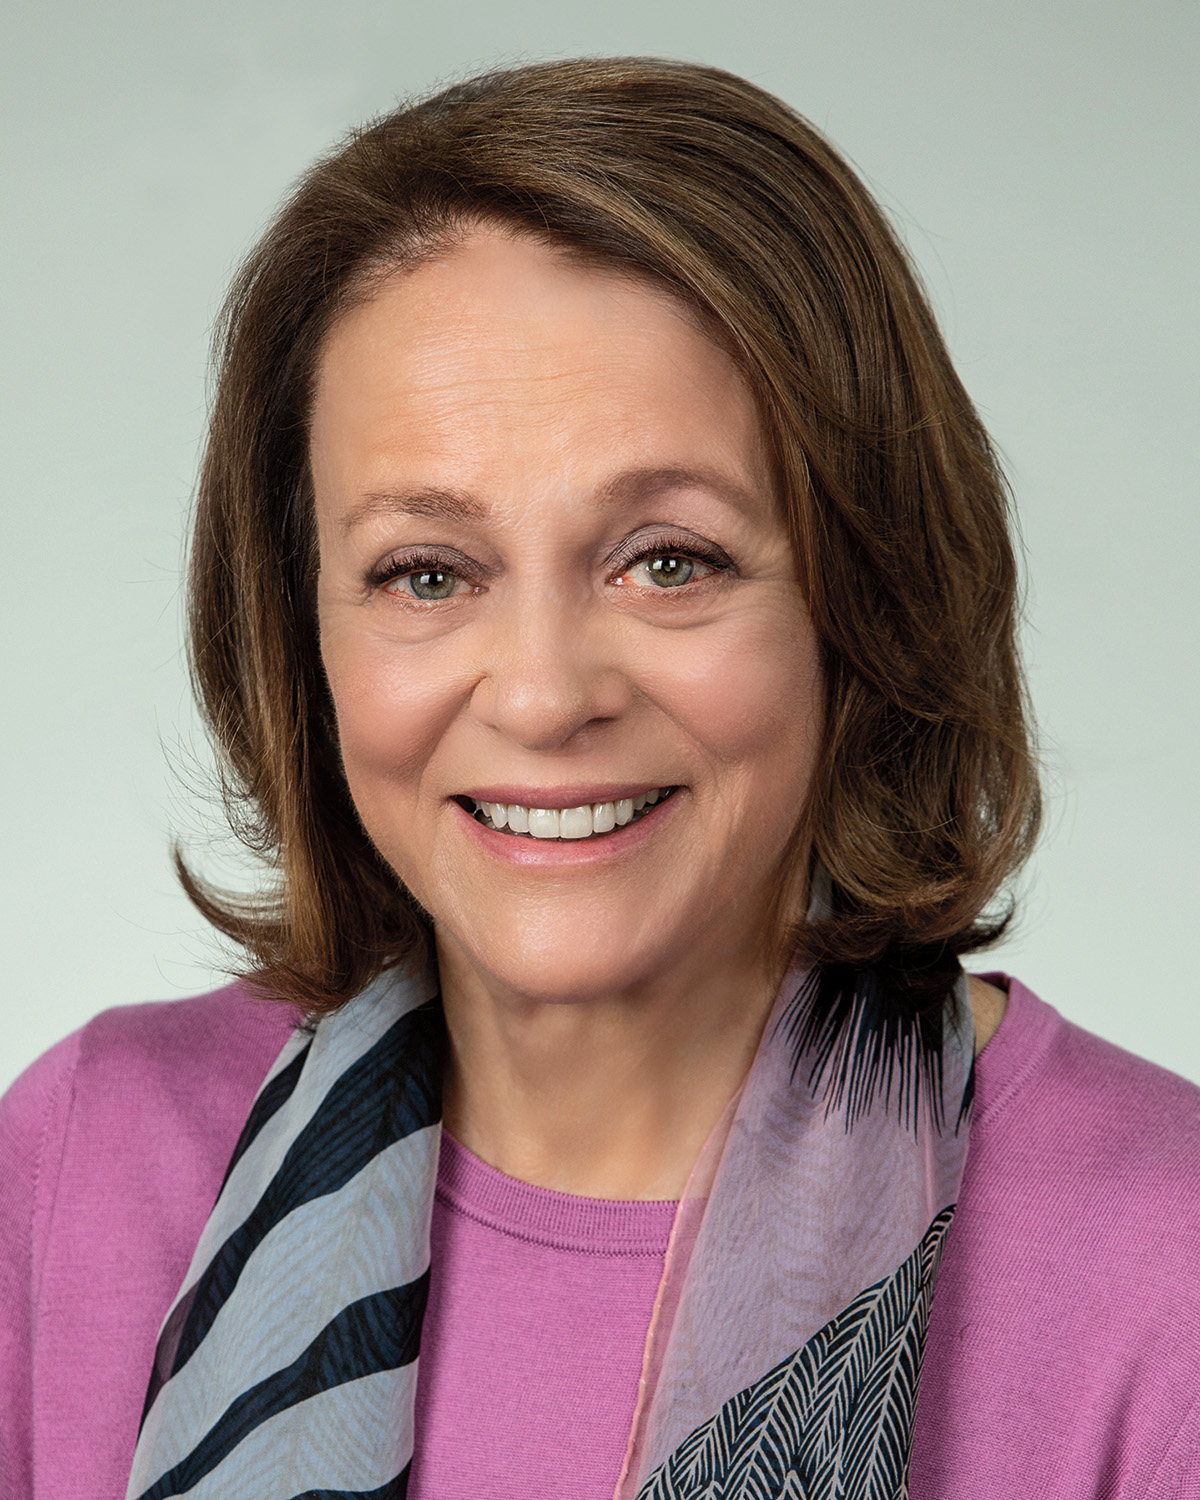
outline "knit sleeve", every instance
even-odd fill
[[[0,1310],[0,1493],[8,1500],[30,1500],[33,1494],[33,1353],[36,1307],[46,1230],[52,1212],[71,1104],[74,1074],[79,1052],[79,1032],[58,1043],[26,1070],[0,1100]]]

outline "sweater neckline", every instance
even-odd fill
[[[436,1196],[442,1207],[513,1238],[570,1251],[609,1255],[665,1255],[677,1205],[674,1200],[612,1200],[575,1195],[521,1181],[488,1164],[455,1139],[442,1127]]]

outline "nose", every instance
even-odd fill
[[[479,679],[471,696],[471,709],[482,722],[527,750],[561,750],[587,730],[618,719],[630,703],[633,688],[622,660],[621,622],[572,591],[543,587],[528,591],[515,591],[490,622]]]

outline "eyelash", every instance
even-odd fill
[[[425,571],[449,573],[469,582],[469,572],[458,558],[431,551],[418,551],[399,558],[388,558],[371,570],[367,578],[368,586],[373,589],[385,588],[389,584],[409,575]],[[623,556],[619,553],[611,562],[618,576],[626,573],[639,563],[658,557],[682,557],[703,563],[718,573],[734,571],[734,566],[728,557],[718,549],[708,548],[693,540],[678,546],[660,540],[648,545],[640,546]],[[424,605],[441,601],[415,600],[411,601]]]
[[[458,559],[434,552],[422,552],[418,551],[401,558],[387,558],[370,571],[367,578],[368,586],[373,589],[380,588],[405,576],[425,571],[451,573],[458,577],[466,577],[467,570]]]

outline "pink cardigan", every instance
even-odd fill
[[[1013,980],[1008,1014],[979,1061],[976,1110],[961,1198],[935,1300],[918,1413],[911,1500],[1200,1500],[1200,1089],[1079,1030]],[[0,1103],[0,1494],[7,1500],[122,1500],[158,1324],[179,1285],[255,1090],[293,1022],[290,1013],[252,1000],[233,986],[198,999],[107,1011],[38,1060]]]

